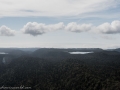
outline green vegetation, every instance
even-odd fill
[[[23,85],[27,87],[32,87],[33,90],[120,90],[120,54],[119,52],[109,51],[102,51],[94,53],[83,55],[73,55],[66,53],[66,54],[61,51],[55,51],[55,50],[47,52],[47,54],[45,51],[43,56],[39,56],[39,49],[35,57],[35,53],[37,52],[33,52],[32,54],[19,57],[13,59],[8,65],[2,64],[0,66],[0,86],[11,86],[11,87],[15,86],[19,86]]]

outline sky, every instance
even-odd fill
[[[105,49],[112,48],[120,48],[120,8],[120,0],[0,0],[0,47],[9,48],[7,47],[31,48],[29,47],[50,48],[101,48]]]

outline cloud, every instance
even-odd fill
[[[15,35],[15,31],[10,29],[11,28],[9,28],[5,26],[1,26],[0,29],[0,36],[14,36]]]
[[[108,10],[106,9],[117,7],[120,2],[119,0],[0,0],[0,7],[1,5],[0,12],[0,17],[10,16],[14,17],[12,16],[50,16],[54,17],[59,16],[73,16],[80,15],[85,13],[94,12],[98,12],[104,10]],[[28,12],[31,11],[33,12]]]
[[[34,36],[41,35],[47,32],[53,31],[60,30],[64,29],[64,24],[61,22],[57,24],[53,24],[47,25],[42,23],[32,22],[28,22],[22,29],[23,33],[25,34],[29,34]]]
[[[73,32],[85,32],[91,30],[92,26],[92,24],[78,24],[75,22],[71,22],[73,23],[69,23],[65,28],[65,30]]]
[[[92,24],[78,24],[75,22],[68,23],[66,26],[63,22],[62,22],[55,24],[45,25],[47,24],[34,22],[29,22],[20,30],[22,30],[24,34],[29,34],[34,36],[41,35],[48,32],[60,30],[64,30],[72,32],[79,32],[77,33],[82,32],[86,32],[90,30],[91,30],[92,26]]]
[[[108,34],[115,34],[120,33],[120,21],[116,20],[116,21],[111,22],[113,23],[104,23],[100,25],[95,28],[96,30],[95,31],[99,33]]]
[[[34,36],[41,35],[45,33],[53,31],[62,30],[73,32],[79,33],[84,32],[89,32],[101,34],[115,34],[120,33],[120,21],[116,20],[111,23],[104,23],[100,25],[96,26],[95,26],[91,24],[79,24],[75,22],[68,23],[66,26],[63,22],[62,22],[55,24],[51,24],[47,25],[43,23],[32,22],[28,22],[22,29],[23,33],[25,34],[29,34]],[[108,38],[107,36],[106,38]]]

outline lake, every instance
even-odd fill
[[[0,53],[1,54],[7,54],[9,53],[1,52]]]
[[[94,52],[68,52],[71,54],[85,54],[92,53]]]

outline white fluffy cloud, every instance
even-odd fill
[[[115,34],[120,33],[120,21],[116,20],[117,21],[114,21],[110,23],[104,23],[98,26],[94,26],[91,24],[79,24],[75,22],[68,23],[66,26],[63,22],[62,22],[55,24],[51,24],[47,25],[43,23],[31,22],[29,22],[25,25],[24,26],[22,29],[22,32],[25,34],[29,34],[34,36],[41,35],[48,32],[60,30],[65,30],[67,31],[80,33],[81,32],[89,32],[89,31],[97,33],[106,34]],[[15,35],[15,31],[5,26],[1,26],[0,29],[0,36],[13,36]]]
[[[5,26],[1,26],[0,29],[0,36],[14,36],[15,35],[15,31],[10,29],[11,28],[9,28]]]
[[[78,24],[75,22],[68,23],[66,26],[63,22],[62,22],[55,24],[46,25],[46,24],[34,22],[28,22],[22,29],[23,33],[33,35],[34,36],[41,35],[48,32],[60,30],[64,30],[74,32],[86,32],[90,30],[91,30],[92,26],[92,24]]]
[[[78,24],[75,22],[71,22],[73,23],[68,23],[70,24],[66,25],[65,30],[73,32],[83,32],[91,30],[92,26],[92,24]]]
[[[120,33],[120,21],[116,20],[116,21],[111,22],[113,23],[104,23],[100,25],[97,27],[96,26],[96,31],[100,33],[110,34],[119,33]]]
[[[52,31],[60,30],[64,29],[64,24],[62,22],[57,24],[53,24],[47,25],[42,23],[32,22],[28,22],[22,29],[23,33],[28,34],[35,36],[43,34],[47,32]]]
[[[120,2],[119,0],[0,0],[0,17],[9,16],[74,16],[84,14],[82,13],[94,12],[109,9],[107,8],[112,8],[118,5]]]
[[[116,21],[111,22],[113,23],[104,23],[98,26],[94,26],[91,24],[79,24],[75,22],[68,23],[66,26],[63,22],[62,22],[55,24],[46,25],[46,24],[34,22],[28,22],[22,29],[23,33],[28,34],[35,36],[43,34],[48,32],[60,30],[65,30],[67,31],[80,33],[81,32],[89,32],[89,31],[91,32],[105,34],[111,34],[120,33],[120,21],[116,20]]]

